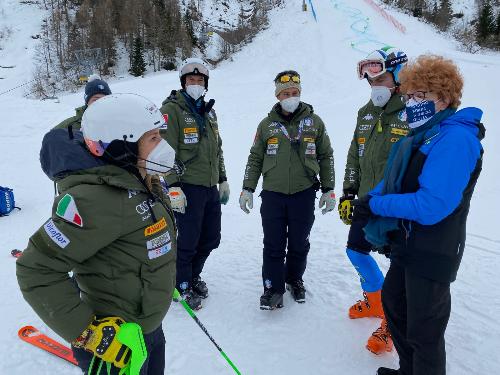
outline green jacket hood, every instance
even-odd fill
[[[82,118],[85,111],[88,107],[89,106],[85,105],[77,108],[75,108],[75,116],[81,119]]]
[[[145,192],[146,190],[136,176],[124,169],[113,165],[104,165],[84,170],[76,171],[65,177],[57,182],[60,192],[64,192],[64,191],[81,184],[100,185],[107,185],[119,188]]]

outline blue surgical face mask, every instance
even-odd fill
[[[406,110],[408,126],[413,129],[422,126],[434,116],[436,112],[435,101],[424,100],[419,102],[412,98],[406,103]]]

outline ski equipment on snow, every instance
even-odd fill
[[[14,194],[12,189],[5,187],[0,186],[0,217],[2,216],[6,216],[16,208],[20,210],[20,208],[15,206]]]
[[[18,331],[18,335],[20,339],[41,349],[59,357],[75,365],[79,365],[73,355],[72,350],[68,347],[47,336],[39,331],[38,329],[32,326],[24,326]]]
[[[178,290],[174,288],[173,299],[179,301],[188,313],[211,341],[215,346],[218,350],[224,359],[225,359],[235,372],[236,374],[241,375],[241,373],[225,353],[222,349],[211,336],[201,322],[197,317],[193,311],[186,302],[182,299],[180,294]]]

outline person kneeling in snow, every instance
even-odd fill
[[[83,132],[74,132],[72,139],[64,129],[51,130],[44,138],[41,154],[42,168],[51,179],[58,181],[60,195],[55,198],[52,215],[30,239],[27,248],[17,262],[17,276],[19,285],[25,299],[48,326],[72,345],[74,356],[84,373],[117,374],[120,369],[129,365],[141,368],[140,375],[159,375],[164,373],[165,357],[165,340],[162,328],[162,322],[170,305],[175,284],[176,238],[174,215],[161,190],[149,185],[145,179],[147,174],[167,173],[174,162],[175,152],[161,136],[159,130],[165,124],[163,116],[151,101],[135,94],[114,94],[101,99],[86,111],[82,120]],[[144,342],[136,341],[141,349],[143,363],[136,363],[134,354],[130,362],[129,349],[119,332],[126,332],[126,327],[136,327],[134,338],[140,339],[142,330]],[[78,285],[76,289],[69,276],[71,270]]]
[[[466,223],[472,194],[481,170],[483,150],[480,141],[484,137],[485,129],[481,123],[482,111],[477,108],[467,108],[457,111],[462,94],[463,79],[455,63],[440,56],[424,55],[407,65],[400,73],[401,89],[405,93],[407,122],[412,131],[392,147],[384,174],[384,180],[366,196],[353,203],[359,214],[369,218],[365,231],[367,240],[378,247],[389,244],[391,248],[391,264],[383,285],[382,294],[383,307],[391,334],[400,360],[400,370],[379,368],[377,375],[442,375],[446,373],[445,333],[451,309],[450,285],[456,278],[465,245]]]

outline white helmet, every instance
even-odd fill
[[[189,75],[202,75],[205,79],[205,89],[208,89],[209,71],[209,67],[206,62],[199,58],[189,58],[184,60],[181,65],[179,71],[179,75],[181,82],[182,87],[185,88],[186,76]]]
[[[140,95],[126,93],[128,94],[112,94],[104,97],[94,103],[86,109],[82,118],[82,130],[86,145],[92,154],[96,156],[102,156],[109,145],[116,140],[135,143],[145,133],[151,130],[166,126],[164,117],[155,104],[146,98]]]

